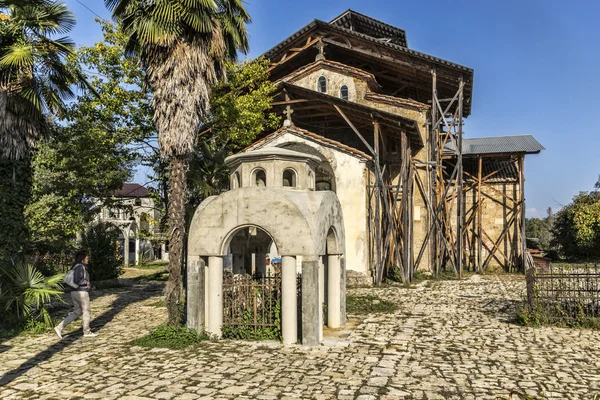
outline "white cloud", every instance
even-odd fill
[[[540,212],[534,207],[530,207],[532,208],[526,208],[526,217],[529,218],[541,218],[542,216]]]

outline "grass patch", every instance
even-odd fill
[[[162,299],[148,305],[146,306],[158,308],[166,307],[166,301],[163,299]]]
[[[600,320],[596,318],[588,316],[581,310],[574,315],[570,315],[558,305],[548,308],[536,303],[531,307],[526,304],[518,310],[515,316],[514,322],[520,325],[532,327],[553,326],[567,328],[600,330]]]
[[[134,278],[140,281],[157,282],[164,282],[168,280],[169,275],[167,271],[162,270],[148,275],[144,275]]]
[[[207,333],[203,332],[199,334],[193,329],[180,326],[171,326],[161,325],[153,330],[147,335],[132,341],[131,344],[135,346],[140,346],[144,347],[157,348],[180,349],[199,344],[204,341],[210,340],[211,338]]]
[[[168,267],[169,263],[168,261],[158,260],[157,261],[147,262],[143,262],[137,265],[133,265],[128,268],[143,269],[152,270],[165,269]]]
[[[395,303],[381,299],[377,296],[373,295],[363,295],[359,296],[347,295],[346,300],[346,309],[348,314],[362,315],[371,314],[392,313],[398,309],[398,307]]]

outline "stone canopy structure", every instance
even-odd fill
[[[345,321],[345,242],[342,209],[335,193],[331,191],[315,191],[315,179],[319,158],[308,154],[279,148],[266,148],[229,157],[225,160],[231,171],[231,191],[206,199],[195,212],[189,231],[188,250],[188,326],[201,330],[204,326],[210,333],[220,336],[223,322],[223,260],[230,252],[233,256],[233,274],[249,272],[244,253],[250,247],[254,253],[262,254],[262,264],[256,265],[256,273],[265,274],[264,255],[273,242],[282,258],[282,331],[284,343],[295,343],[297,339],[296,257],[301,257],[302,284],[301,311],[301,331],[303,344],[318,344],[322,338],[324,291],[324,268],[327,275],[327,326],[339,328]],[[205,282],[201,285],[199,275],[205,276]]]

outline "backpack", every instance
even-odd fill
[[[74,282],[74,270],[75,268],[73,267],[68,271],[63,279],[63,282],[67,284],[69,286],[76,289],[80,287],[79,286],[78,284]]]

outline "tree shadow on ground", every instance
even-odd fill
[[[90,325],[94,330],[98,330],[102,328],[111,321],[126,307],[131,304],[137,303],[161,294],[161,291],[164,285],[160,284],[145,284],[135,287],[129,288],[129,290],[120,290],[117,297],[105,312],[90,321]],[[17,367],[0,376],[0,387],[8,384],[26,373],[32,368],[49,359],[54,355],[78,341],[83,333],[81,328],[80,328],[63,337],[63,339],[37,354]],[[99,296],[94,296],[93,300],[105,294]],[[131,294],[135,291],[135,295]]]
[[[524,304],[524,300],[504,299],[495,299],[491,300],[486,300],[479,303],[481,311],[485,314],[498,320],[505,322],[514,322],[518,311]]]

